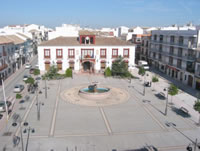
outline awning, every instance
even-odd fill
[[[63,61],[59,60],[58,59],[57,64],[62,64],[62,62]]]

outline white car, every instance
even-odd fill
[[[25,87],[21,84],[17,84],[16,86],[15,84],[14,91],[13,92],[17,93],[21,92],[24,88]]]
[[[29,75],[24,75],[23,80],[24,81],[25,81],[30,77],[32,76]]]
[[[26,69],[30,69],[32,67],[31,64],[27,63],[25,66]]]
[[[5,112],[6,110],[5,106],[5,102],[4,101],[0,101],[0,112]],[[9,109],[12,104],[10,101],[6,101],[7,106],[8,110],[9,110]]]
[[[35,66],[36,69],[39,69],[39,65],[37,63]]]

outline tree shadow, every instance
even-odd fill
[[[190,118],[192,116],[188,113],[183,112],[180,108],[179,108],[172,106],[171,109],[172,111],[176,113],[176,114],[185,118]]]
[[[165,100],[167,98],[164,96],[160,94],[162,93],[157,93],[155,94],[154,94],[157,98],[161,100]]]
[[[149,103],[150,107],[151,106],[156,110],[162,114],[165,115],[165,113],[163,112],[151,103],[151,101],[147,100],[143,100],[144,103]]]

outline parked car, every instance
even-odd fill
[[[39,65],[37,63],[35,66],[36,69],[39,69]]]
[[[29,73],[32,74],[34,73],[35,68],[30,68]]]
[[[24,81],[25,81],[32,76],[28,75],[24,75],[23,80]]]
[[[0,101],[0,112],[5,112],[6,110],[5,106],[5,102],[4,101]],[[8,110],[12,104],[10,101],[6,101],[7,106]]]
[[[30,69],[32,67],[31,64],[27,63],[25,66],[26,69]]]
[[[149,67],[147,62],[142,60],[140,60],[139,59],[138,64],[139,67],[143,67],[145,70],[149,70]]]
[[[15,93],[19,93],[20,92],[24,89],[24,85],[20,84],[16,84],[18,85],[15,85],[14,90]]]
[[[3,114],[0,114],[0,121],[3,117]]]

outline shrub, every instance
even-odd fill
[[[155,76],[153,77],[152,78],[152,82],[158,82],[160,80]]]
[[[111,71],[109,67],[107,67],[104,73],[104,74],[106,77],[110,77],[112,75]]]
[[[68,68],[65,73],[65,76],[68,77],[72,77],[72,69]]]
[[[22,97],[22,95],[18,93],[16,95],[16,99],[21,99]]]
[[[34,75],[40,75],[40,70],[38,69],[34,69]]]
[[[33,85],[35,81],[34,78],[30,77],[25,81],[26,84],[30,84]]]

